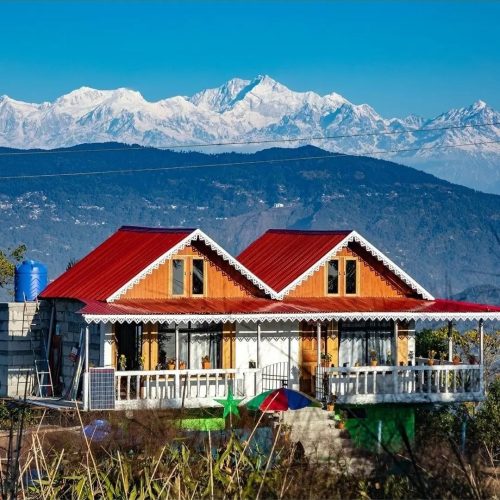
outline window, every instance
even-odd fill
[[[172,259],[172,295],[184,295],[184,280],[185,270],[184,272],[185,263],[183,259]]]
[[[192,264],[192,295],[204,295],[204,259],[193,259]]]
[[[345,294],[357,294],[357,264],[356,260],[345,260]]]
[[[328,287],[327,294],[339,294],[339,260],[332,260],[328,262]]]

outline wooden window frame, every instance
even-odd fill
[[[189,286],[190,284],[189,292],[189,296],[194,298],[198,298],[198,297],[202,298],[207,296],[207,259],[194,255],[189,257]],[[192,290],[193,290],[193,267],[194,269],[193,262],[195,260],[203,260],[203,294],[194,294]]]
[[[190,259],[185,256],[180,256],[176,257],[172,257],[170,265],[170,294],[172,298],[184,298],[189,296],[188,292],[188,288],[186,285],[186,276],[190,274],[188,270],[188,264]],[[174,280],[174,267],[173,262],[176,260],[180,260],[184,261],[184,269],[183,290],[183,294],[173,294]]]
[[[343,295],[351,297],[360,295],[360,277],[359,268],[360,268],[358,260],[356,257],[343,257],[343,275],[344,279],[342,280],[343,284]],[[347,286],[346,279],[347,281],[346,263],[349,261],[354,261],[356,266],[355,270],[355,274],[356,293],[347,293]]]
[[[341,295],[341,282],[342,284],[341,275],[342,277],[341,268],[341,257],[333,257],[335,258],[330,258],[327,262],[325,266],[325,295],[332,297],[337,297]],[[332,261],[337,261],[338,280],[337,293],[329,293],[328,289],[329,263]]]

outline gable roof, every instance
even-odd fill
[[[433,300],[433,296],[386,256],[355,231],[306,231],[271,229],[256,240],[238,256],[238,260],[252,272],[265,282],[275,291],[277,298],[281,299],[307,279],[337,253],[351,242],[355,241],[362,246],[411,288],[425,299]]]
[[[45,288],[41,294],[40,298],[65,298],[105,300],[163,254],[191,235],[194,229],[178,229],[150,228],[123,226],[106,240]]]
[[[271,229],[265,233],[252,243],[237,257],[240,262],[262,279],[277,292],[281,291],[298,278],[347,237],[352,231],[306,231]]]
[[[248,270],[216,243],[199,229],[172,228],[156,228],[124,226],[53,282],[40,294],[40,298],[68,298],[84,300],[98,300],[111,302],[121,297],[125,292],[147,276],[173,255],[181,250],[195,240],[202,241],[257,287],[274,298],[276,294],[261,280]]]

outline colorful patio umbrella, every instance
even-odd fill
[[[315,399],[301,392],[286,388],[282,388],[273,390],[266,391],[253,398],[246,404],[247,408],[251,410],[274,411],[296,410],[308,407],[322,407],[321,403]]]

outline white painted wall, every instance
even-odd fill
[[[100,358],[101,362],[100,366],[111,366],[115,363],[112,357],[113,330],[113,325],[110,323],[100,323],[100,333],[101,337],[100,346]]]
[[[290,387],[297,390],[299,386],[299,322],[265,322],[261,324],[260,368],[277,363],[290,361],[290,374],[291,378]],[[249,361],[257,361],[257,325],[254,323],[242,323],[236,325],[236,347],[235,358],[236,368],[249,368]]]

